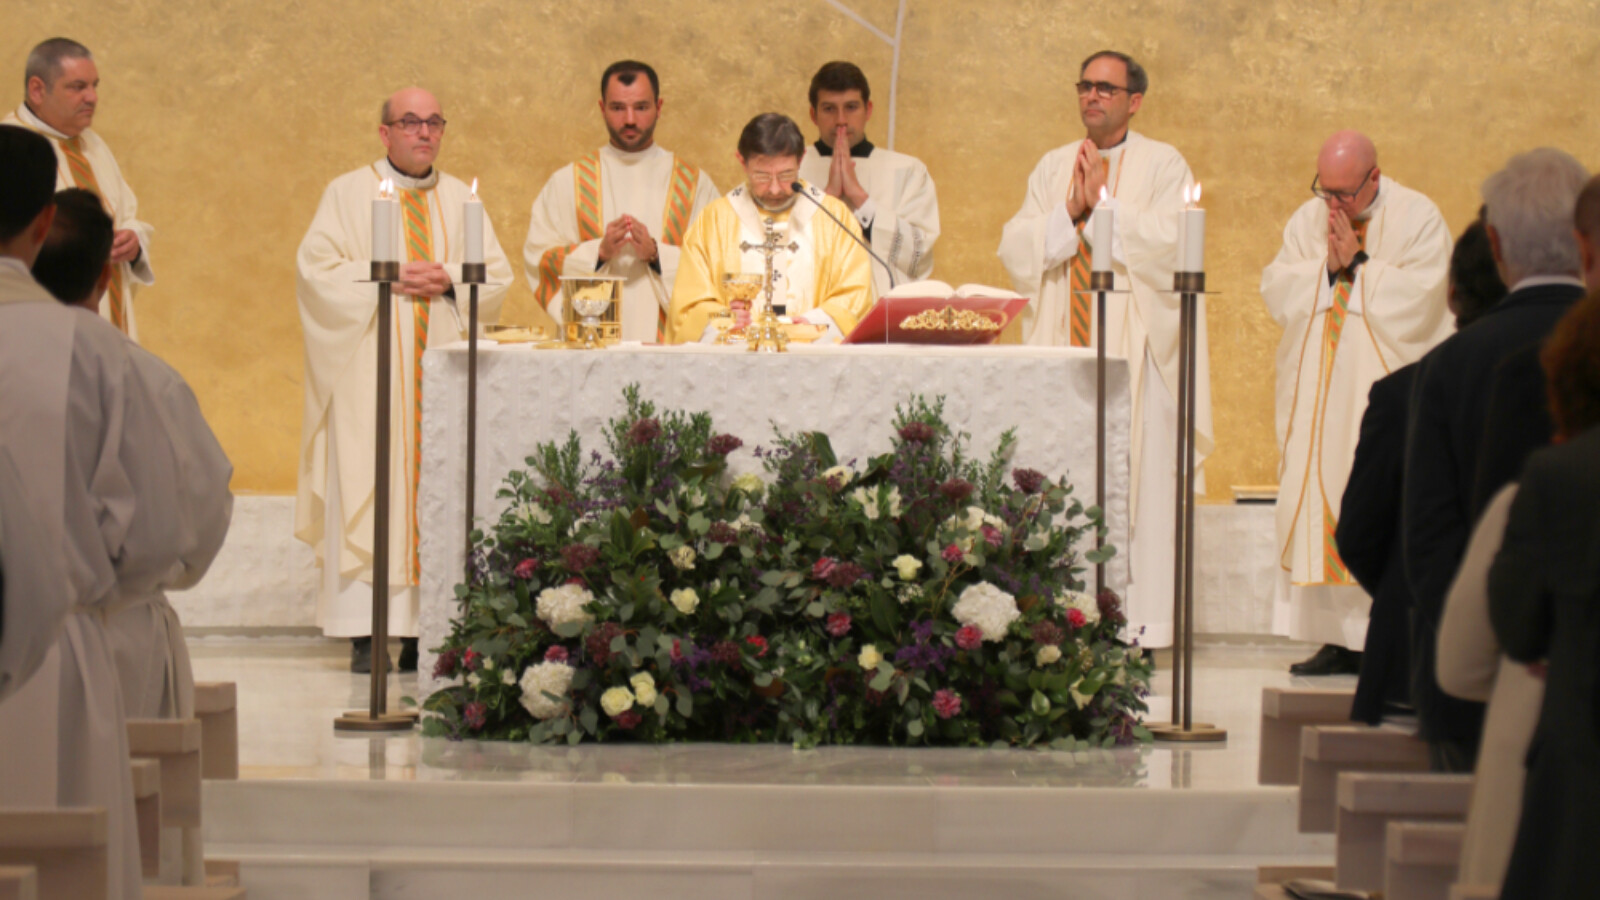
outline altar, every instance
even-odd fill
[[[944,397],[946,421],[969,434],[969,452],[985,459],[1006,429],[1016,429],[1012,466],[1034,468],[1050,477],[1065,475],[1086,507],[1095,503],[1095,353],[1081,348],[1007,346],[797,346],[787,354],[760,354],[714,346],[620,346],[597,351],[545,350],[481,342],[478,359],[478,422],[475,509],[479,523],[493,524],[504,504],[494,498],[507,472],[522,468],[536,446],[578,433],[586,451],[606,452],[602,432],[608,420],[623,412],[622,388],[633,383],[660,408],[710,412],[717,430],[740,437],[745,446],[728,457],[732,474],[763,471],[752,450],[770,444],[775,430],[827,432],[841,463],[864,466],[869,457],[888,451],[895,408],[913,396]],[[432,692],[433,653],[448,633],[455,609],[454,588],[464,572],[467,343],[432,350],[424,356],[424,428],[418,503],[421,573],[419,698]],[[1107,519],[1112,546],[1128,547],[1130,394],[1127,362],[1112,358],[1107,364]],[[1124,553],[1107,564],[1108,585],[1121,591],[1129,576]]]

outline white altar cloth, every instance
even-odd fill
[[[738,436],[745,445],[729,457],[732,473],[763,472],[751,449],[772,444],[774,424],[785,432],[824,431],[840,460],[864,467],[868,458],[889,450],[895,406],[915,394],[945,397],[945,421],[970,435],[969,450],[984,460],[1006,428],[1017,430],[1012,466],[1035,468],[1052,479],[1065,474],[1085,507],[1095,502],[1095,354],[1088,349],[1016,346],[944,347],[900,345],[798,347],[786,354],[753,354],[738,348],[704,346],[623,346],[599,351],[535,350],[528,346],[481,342],[478,363],[478,426],[475,512],[482,527],[496,521],[505,503],[494,498],[507,472],[521,467],[538,443],[563,440],[576,429],[585,449],[605,452],[601,429],[623,411],[622,389],[632,382],[661,409],[709,410],[716,430]],[[421,558],[419,699],[432,692],[433,649],[446,639],[456,607],[453,590],[464,570],[467,343],[432,349],[424,356],[424,429],[418,504]],[[1111,545],[1127,548],[1130,403],[1127,361],[1107,360],[1107,510]],[[1107,585],[1121,592],[1128,580],[1127,556],[1119,553],[1107,567]]]

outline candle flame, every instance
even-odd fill
[[[476,201],[478,192],[478,179],[475,177],[472,183],[470,192],[472,200]]]
[[[1107,202],[1109,195],[1106,187],[1103,184],[1099,193],[1099,202],[1104,205]]]
[[[1201,184],[1197,182],[1194,186],[1193,193],[1193,205],[1198,207],[1201,197]]]
[[[379,194],[380,198],[385,200],[392,199],[393,195],[393,183],[391,179],[386,178],[380,181],[379,190]]]

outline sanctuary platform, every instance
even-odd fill
[[[1242,643],[1207,641],[1195,656],[1196,714],[1229,730],[1221,745],[1164,745],[1091,752],[838,748],[798,751],[782,746],[703,745],[555,747],[335,734],[332,719],[367,702],[367,679],[347,673],[348,643],[305,638],[212,637],[190,638],[196,678],[237,682],[242,779],[206,782],[203,815],[207,858],[238,861],[251,900],[468,897],[563,898],[973,898],[1240,898],[1252,895],[1257,865],[1332,864],[1332,835],[1300,835],[1294,789],[1256,784],[1262,687],[1311,684],[1286,672],[1309,648],[1265,639]],[[1169,657],[1160,653],[1150,719],[1168,717]],[[391,683],[391,698],[415,693],[415,675]],[[1351,679],[1315,679],[1317,687],[1350,687]]]

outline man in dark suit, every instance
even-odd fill
[[[1528,756],[1521,818],[1501,897],[1507,899],[1595,896],[1592,854],[1600,827],[1600,613],[1600,423],[1600,320],[1600,295],[1590,294],[1557,327],[1542,358],[1549,376],[1552,417],[1564,442],[1533,453],[1526,462],[1501,546],[1489,574],[1489,611],[1494,630],[1506,654],[1521,664],[1547,663],[1544,699]]]
[[[1400,527],[1402,479],[1408,409],[1418,363],[1400,368],[1372,384],[1349,479],[1343,496],[1335,540],[1352,575],[1373,599],[1351,715],[1352,720],[1378,725],[1386,714],[1412,710],[1409,617],[1412,602],[1401,565]],[[1498,272],[1481,210],[1478,218],[1458,238],[1450,258],[1447,301],[1458,332],[1478,319],[1507,294]]]
[[[1577,245],[1572,232],[1573,205],[1589,174],[1569,154],[1545,147],[1515,157],[1483,184],[1489,237],[1499,271],[1512,291],[1475,326],[1450,337],[1421,361],[1410,409],[1402,502],[1403,566],[1412,597],[1413,698],[1418,710],[1421,737],[1430,743],[1435,771],[1471,772],[1482,727],[1483,705],[1450,698],[1438,688],[1435,673],[1435,641],[1443,603],[1480,509],[1474,506],[1475,493],[1487,487],[1490,494],[1501,485],[1477,484],[1478,463],[1485,440],[1500,442],[1505,436],[1484,434],[1492,380],[1499,365],[1517,352],[1540,343],[1557,321],[1583,294]],[[1521,404],[1543,406],[1542,394],[1518,398]]]

